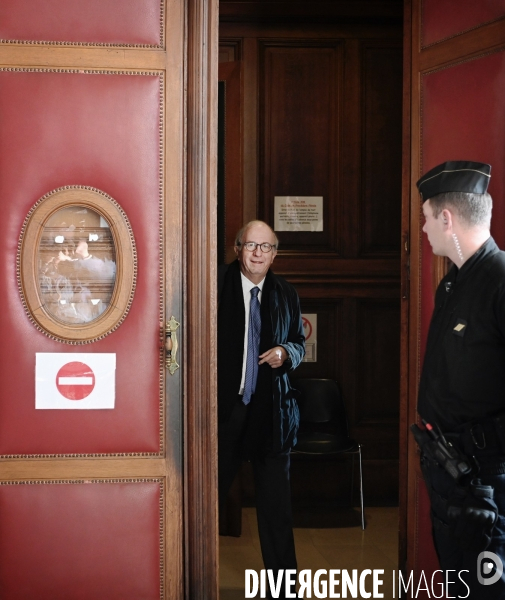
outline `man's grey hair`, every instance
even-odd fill
[[[444,209],[448,209],[455,213],[465,224],[471,227],[478,226],[483,226],[490,227],[492,208],[492,197],[487,193],[482,194],[459,192],[448,192],[439,194],[429,199],[429,202],[433,212],[433,215],[436,219]]]
[[[242,243],[245,234],[249,228],[255,225],[264,225],[268,227],[271,231],[274,237],[275,242],[274,243],[276,249],[280,248],[279,247],[279,240],[273,229],[269,225],[263,221],[258,220],[254,220],[245,224],[238,232],[235,239],[235,246],[240,247]]]

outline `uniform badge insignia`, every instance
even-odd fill
[[[466,331],[467,326],[467,322],[464,320],[460,318],[458,318],[455,326],[453,329],[453,333],[458,336],[463,337]]]

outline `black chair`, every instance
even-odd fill
[[[355,454],[359,459],[361,522],[363,531],[365,529],[361,445],[349,436],[347,415],[340,389],[336,381],[329,379],[297,379],[292,382],[293,387],[301,392],[298,402],[300,411],[300,430],[297,444],[292,450],[292,454],[314,458],[335,456],[341,454],[352,454],[351,497],[351,507],[353,503],[354,466]]]

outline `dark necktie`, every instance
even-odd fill
[[[261,328],[260,305],[258,298],[259,288],[254,286],[251,291],[248,337],[246,369],[243,399],[244,404],[248,405],[255,390],[256,386],[258,371],[259,349]]]

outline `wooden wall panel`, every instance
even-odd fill
[[[361,299],[356,302],[356,334],[357,346],[353,372],[355,385],[353,423],[356,438],[363,443],[363,455],[366,460],[399,460],[398,432],[400,365],[399,343],[400,335],[400,322],[399,318],[400,304],[399,298],[393,299]]]
[[[317,363],[303,362],[293,375],[293,379],[310,377],[333,378],[339,382],[347,409],[351,434],[363,444],[363,454],[365,473],[368,469],[374,482],[369,500],[373,502],[394,503],[398,493],[398,457],[399,372],[400,368],[399,345],[400,326],[399,315],[400,298],[360,298],[306,299],[301,288],[302,313],[317,313]],[[318,497],[324,498],[331,495],[325,484],[318,483],[315,489],[320,489]],[[330,463],[322,468],[324,472],[323,481],[331,477],[335,466]],[[374,461],[375,467],[384,470],[381,476],[374,472],[370,461]],[[297,470],[310,476],[303,466],[296,466]],[[332,292],[335,296],[342,291],[335,287]],[[295,497],[302,498],[303,492],[298,496],[295,488]]]
[[[240,107],[242,103],[242,73],[240,61],[227,61],[219,63],[218,72],[220,90],[219,97],[218,178],[218,261],[228,263],[235,259],[234,250],[235,234],[243,226],[242,184],[243,180],[242,131],[243,125]],[[234,49],[233,56],[238,54],[239,46],[229,46]]]
[[[307,40],[302,43],[276,40],[260,43],[260,68],[261,72],[260,105],[260,180],[262,184],[262,198],[260,214],[264,220],[274,223],[274,196],[323,196],[324,231],[298,233],[282,232],[283,246],[289,248],[302,245],[339,253],[336,233],[337,221],[335,210],[337,203],[339,175],[339,98],[341,94],[342,44],[337,41],[321,42]]]
[[[317,362],[301,364],[293,376],[335,378],[340,382],[349,413],[351,431],[364,446],[365,495],[367,504],[394,504],[398,497],[398,425],[400,374],[400,257],[402,85],[401,27],[352,23],[298,26],[287,23],[221,23],[221,56],[227,60],[229,46],[240,47],[243,78],[243,218],[262,218],[273,225],[275,195],[319,195],[324,197],[324,232],[278,232],[281,244],[273,269],[293,283],[300,294],[302,312],[318,314],[318,339]],[[300,460],[292,463],[293,496],[296,502],[310,499],[314,502],[346,497],[347,465],[327,463],[317,468]],[[243,480],[244,502],[253,502],[252,480],[246,467]]]
[[[242,52],[241,41],[239,38],[238,40],[228,39],[228,40],[220,42],[219,47],[219,63],[222,63],[238,61],[241,59]]]
[[[356,337],[360,342],[355,371],[357,384],[356,423],[366,423],[393,420],[397,420],[399,409],[398,403],[399,369],[400,360],[398,343],[399,335],[399,300],[377,299],[364,299],[356,301],[357,325]]]
[[[362,140],[363,165],[360,224],[361,237],[360,244],[360,255],[390,255],[399,256],[400,246],[400,217],[401,179],[397,176],[401,171],[402,154],[401,149],[402,124],[400,119],[402,96],[402,55],[400,47],[395,47],[365,43],[362,48],[363,60],[362,64],[363,76],[362,122],[364,128]]]
[[[302,313],[317,314],[317,339],[318,349],[317,362],[303,362],[293,374],[293,378],[333,378],[341,381],[341,373],[339,369],[345,349],[343,341],[343,299],[309,300],[302,297],[301,302]]]
[[[306,25],[307,21],[311,22],[344,21],[374,20],[382,23],[394,20],[401,20],[402,12],[402,0],[257,0],[220,0],[220,17],[221,21],[240,22],[263,22],[267,21],[284,23],[291,22],[300,22]]]

